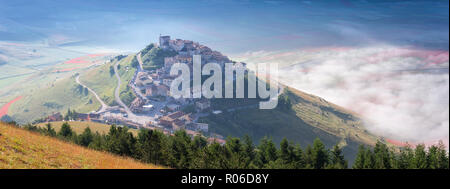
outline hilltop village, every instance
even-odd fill
[[[220,143],[224,143],[224,137],[218,134],[210,132],[208,123],[204,123],[198,122],[199,118],[207,116],[211,114],[221,114],[222,110],[215,110],[211,107],[211,103],[210,99],[200,98],[192,98],[188,99],[184,98],[175,99],[170,96],[170,90],[171,82],[178,76],[173,76],[169,75],[171,66],[176,63],[185,63],[192,71],[193,63],[193,55],[201,55],[202,61],[202,65],[208,63],[217,63],[223,68],[225,63],[233,62],[228,58],[217,51],[213,51],[208,47],[192,41],[179,39],[171,40],[169,36],[159,36],[159,44],[152,44],[155,48],[159,48],[165,51],[172,52],[173,56],[164,57],[164,64],[158,68],[146,69],[142,60],[141,52],[136,55],[137,69],[132,80],[127,85],[133,89],[133,92],[136,97],[129,106],[125,105],[118,97],[116,100],[119,106],[111,106],[103,107],[98,111],[86,114],[82,113],[67,113],[72,115],[68,117],[58,113],[53,114],[39,122],[66,121],[74,120],[81,121],[90,121],[102,123],[122,125],[134,128],[158,129],[166,134],[171,134],[177,130],[184,129],[190,136],[202,135],[207,136],[210,142],[215,141]]]

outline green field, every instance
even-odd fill
[[[57,81],[53,84],[44,88],[36,89],[29,95],[23,96],[23,98],[16,102],[11,106],[9,111],[14,120],[20,123],[28,123],[34,120],[45,117],[55,112],[66,112],[69,108],[78,112],[86,113],[97,110],[100,106],[100,104],[96,99],[92,93],[84,93],[84,91],[79,91],[79,86],[75,81],[74,76],[66,78]]]
[[[99,96],[105,103],[109,105],[113,105],[116,104],[114,100],[114,90],[117,84],[117,79],[114,75],[110,73],[110,66],[114,65],[112,63],[107,63],[102,65],[83,73],[80,73],[80,82],[87,86],[96,92]]]
[[[117,79],[115,75],[110,72],[110,67],[116,64],[118,60],[116,58],[110,63],[105,64],[81,74],[80,79],[81,82],[95,91],[106,104],[111,105],[117,105],[114,99],[114,92],[117,85]],[[132,78],[136,70],[136,68],[131,67],[131,62],[135,55],[130,55],[118,61],[120,67],[118,71],[121,78],[120,95],[123,102],[129,105],[135,97],[130,88],[126,87]],[[128,66],[128,72],[126,69]]]

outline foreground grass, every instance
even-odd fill
[[[147,169],[164,168],[156,165],[141,163],[130,158],[126,158],[117,156],[104,152],[97,151],[89,149],[73,144],[67,143],[55,138],[45,136],[8,125],[0,123],[0,169],[53,169],[57,168],[84,169]]]

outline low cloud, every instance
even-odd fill
[[[377,46],[360,48],[330,47],[311,49],[305,49],[283,52],[266,52],[262,51],[249,53],[237,58],[242,61],[250,63],[279,63],[282,69],[280,73],[282,83],[295,88],[324,98],[329,101],[360,114],[365,121],[365,125],[371,132],[391,139],[416,143],[434,143],[441,140],[448,146],[449,134],[449,51],[422,50],[403,48],[393,46],[381,45]]]

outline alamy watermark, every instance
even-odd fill
[[[250,71],[240,63],[226,63],[223,65],[216,63],[208,63],[202,66],[201,61],[201,55],[194,55],[193,57],[192,80],[189,66],[187,64],[177,63],[173,64],[170,70],[170,76],[178,76],[172,82],[170,88],[170,95],[175,98],[202,98],[202,96],[207,99],[216,98],[245,98],[245,77],[247,74],[247,98],[257,98],[257,94],[260,99],[267,99],[264,101],[259,102],[259,109],[271,109],[276,108],[278,101],[279,88],[277,83],[278,75],[278,64],[274,63],[268,64],[264,63],[256,65],[256,72]],[[202,76],[210,76],[206,79],[202,82]],[[224,78],[222,74],[223,67],[225,72]],[[225,86],[223,86],[223,77],[225,80]],[[236,89],[234,89],[234,84],[235,83]]]

